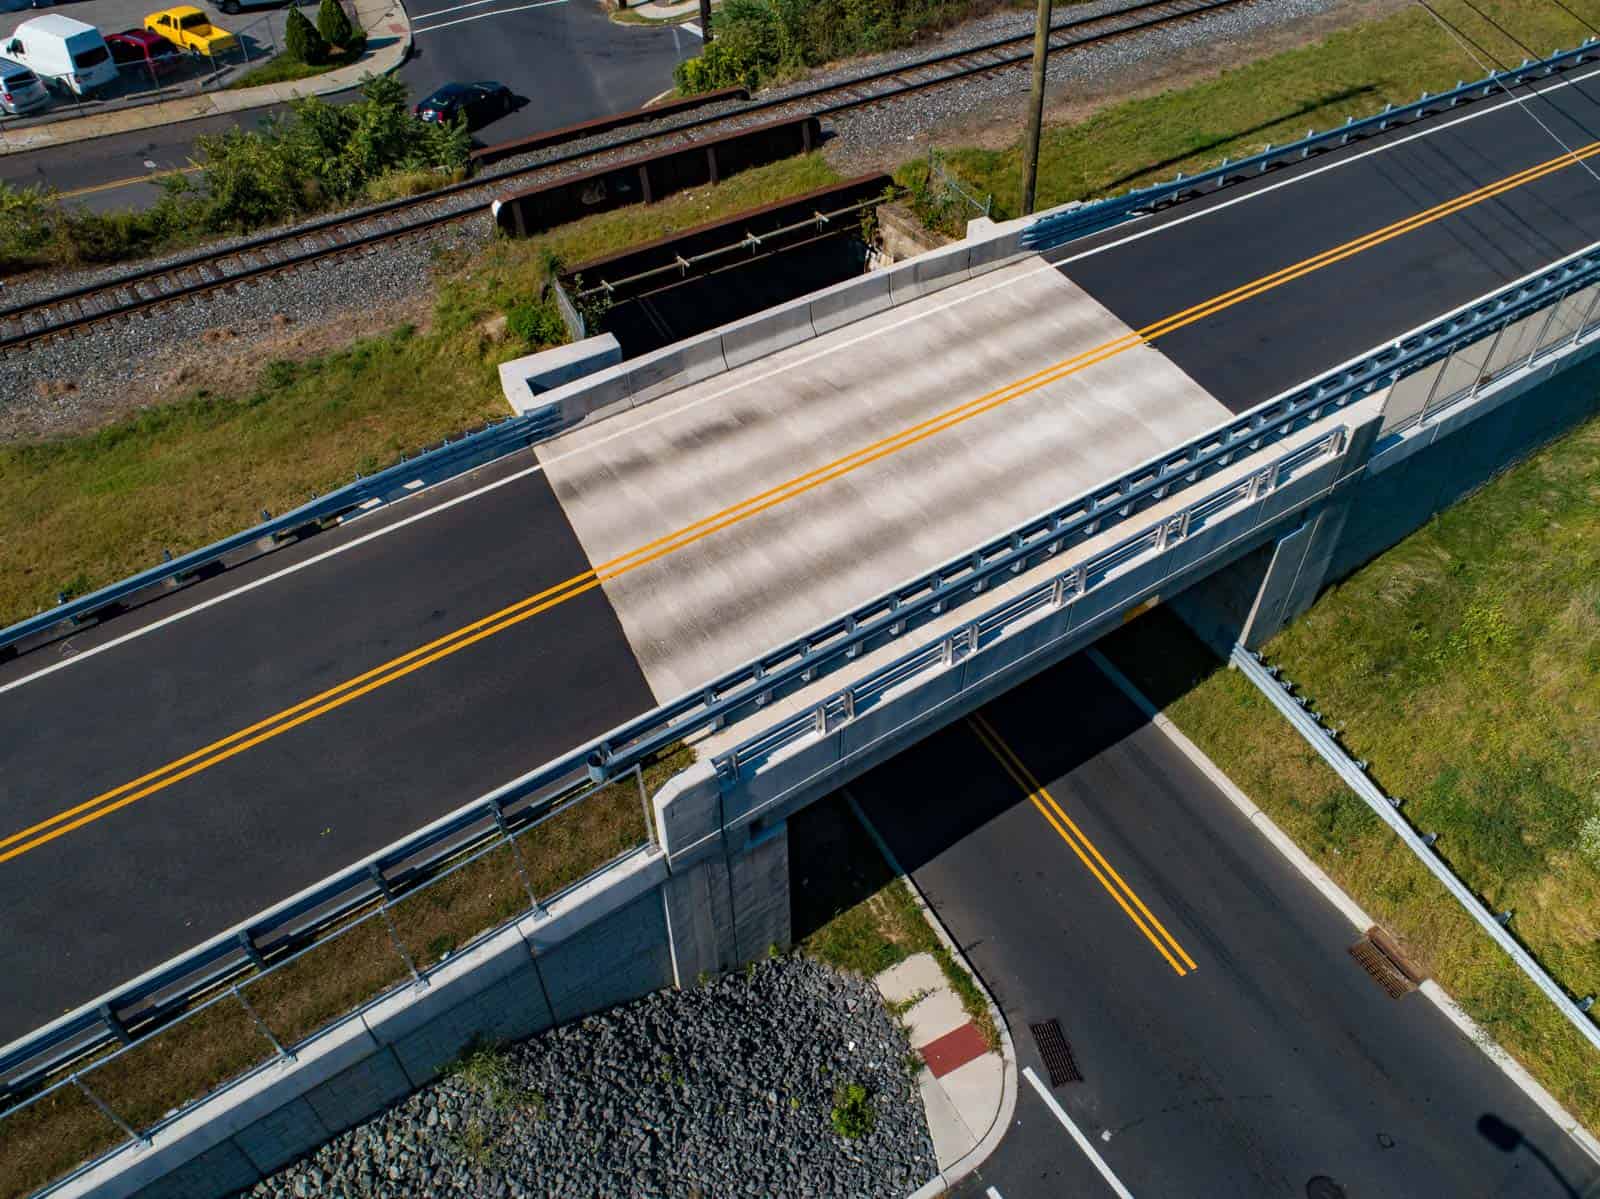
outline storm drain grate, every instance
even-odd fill
[[[1081,1082],[1083,1078],[1058,1020],[1053,1018],[1046,1022],[1029,1025],[1050,1078],[1051,1087],[1055,1087],[1071,1082]]]
[[[1392,998],[1397,999],[1415,990],[1422,978],[1403,958],[1396,944],[1375,925],[1361,941],[1350,947],[1349,952],[1356,961],[1385,991]]]

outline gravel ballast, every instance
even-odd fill
[[[577,1197],[811,1196],[841,1199],[907,1195],[936,1173],[936,1161],[916,1085],[907,1067],[909,1044],[868,979],[842,974],[807,958],[787,956],[680,991],[664,991],[483,1056],[246,1192],[261,1199],[299,1199],[306,1196],[446,1196]],[[849,1140],[831,1127],[836,1090],[851,1083],[866,1087],[875,1119],[870,1134]]]

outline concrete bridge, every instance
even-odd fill
[[[1506,462],[1593,409],[1593,390],[1551,379],[1593,351],[1600,226],[1589,159],[1600,105],[1574,84],[1594,71],[1582,66],[1519,98],[1485,98],[1086,236],[1051,245],[1046,221],[974,228],[965,242],[528,397],[570,430],[529,450],[0,667],[0,857],[9,905],[0,950],[9,968],[0,1035],[6,1041],[567,750],[686,694],[710,711],[731,692],[712,681],[741,671],[740,707],[686,722],[700,759],[654,797],[663,847],[603,909],[631,913],[630,954],[660,931],[661,951],[624,991],[734,965],[789,939],[785,817],[885,757],[1086,644],[1153,600],[1171,603],[1216,644],[1257,643],[1308,606],[1323,585],[1395,540]]]

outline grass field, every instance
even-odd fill
[[[1268,644],[1264,653],[1304,690],[1389,794],[1403,797],[1405,815],[1421,830],[1439,833],[1438,850],[1488,906],[1514,912],[1510,928],[1564,987],[1577,996],[1600,993],[1600,420],[1593,420],[1509,470],[1325,594],[1307,615]],[[1157,612],[1110,639],[1105,650],[1227,773],[1373,915],[1398,934],[1414,957],[1591,1129],[1600,1129],[1600,1059],[1385,827],[1303,743],[1243,677],[1226,669],[1170,616]]]
[[[1309,128],[1327,128],[1381,110],[1384,104],[1415,101],[1423,89],[1438,92],[1486,73],[1422,10],[1418,8],[1334,34],[1314,45],[1264,58],[1189,88],[1104,109],[1083,122],[1047,128],[1040,147],[1039,208],[1074,200],[1088,199],[1216,166],[1225,155],[1236,159],[1304,136]],[[1437,0],[1433,7],[1503,66],[1579,44],[1592,32],[1584,21],[1600,26],[1600,0],[1563,0],[1582,21],[1546,0]],[[999,151],[950,149],[947,162],[978,194],[993,193],[997,220],[1018,215],[1021,191],[1021,136],[1015,145]],[[1528,51],[1490,24],[1486,17],[1516,34]]]

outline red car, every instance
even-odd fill
[[[119,71],[131,70],[152,73],[158,77],[168,75],[179,69],[183,60],[177,48],[165,38],[148,30],[136,28],[105,36],[104,40]]]

